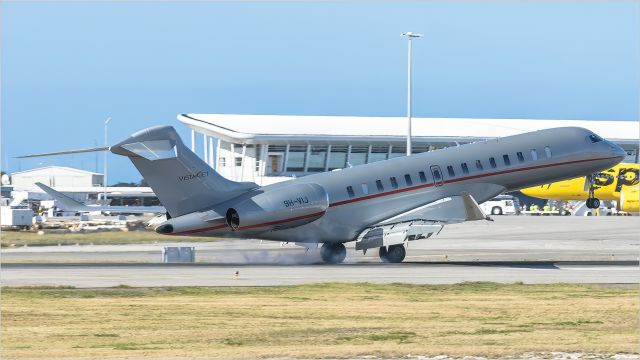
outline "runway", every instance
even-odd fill
[[[449,284],[472,281],[490,281],[504,283],[522,282],[530,284],[561,283],[635,284],[640,281],[637,262],[593,263],[565,263],[540,262],[536,263],[419,263],[385,264],[378,263],[325,265],[254,265],[226,264],[222,265],[202,264],[179,265],[175,264],[107,264],[97,265],[75,264],[22,264],[4,265],[2,269],[2,285],[7,286],[71,286],[85,288],[98,288],[125,285],[137,287],[176,286],[262,286],[293,285],[323,282],[353,282],[435,284]]]
[[[421,284],[448,284],[466,281],[481,281],[537,283],[594,283],[631,284],[640,282],[638,259],[640,217],[546,217],[498,216],[495,222],[479,221],[447,226],[438,237],[409,243],[405,264],[381,264],[374,248],[365,255],[353,250],[353,243],[347,244],[347,259],[343,265],[322,265],[317,248],[306,250],[295,245],[249,239],[241,240],[222,240],[205,243],[190,243],[186,242],[122,245],[51,246],[2,249],[2,286],[50,286],[107,287],[120,285],[139,286],[254,286],[287,285],[330,281],[391,283],[398,282]],[[186,265],[162,264],[162,248],[169,246],[193,246],[196,250],[196,263]],[[235,279],[234,272],[239,270],[240,276]]]

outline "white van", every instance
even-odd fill
[[[520,208],[519,199],[511,195],[500,195],[479,205],[480,207],[486,214],[497,215],[514,215],[519,214]]]

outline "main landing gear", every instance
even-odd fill
[[[384,262],[393,263],[399,263],[403,261],[406,255],[406,251],[403,244],[396,244],[398,245],[393,245],[386,247],[384,246],[380,247],[379,252],[380,259]]]
[[[327,263],[334,264],[343,262],[346,256],[346,249],[343,243],[324,243],[320,249],[320,253],[323,260]]]
[[[594,192],[598,187],[594,185],[594,175],[589,175],[588,177],[587,175],[588,189],[588,197],[586,201],[586,204],[587,208],[592,209],[598,209],[600,206],[600,201],[597,197],[596,199]]]

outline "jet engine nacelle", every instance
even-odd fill
[[[636,185],[636,187],[623,187],[620,193],[620,199],[618,202],[618,206],[619,210],[632,213],[636,213],[640,211],[640,205],[639,207],[640,199],[640,194],[639,189]]]
[[[324,188],[317,184],[299,184],[286,187],[282,187],[256,195],[239,203],[226,211],[226,224],[233,230],[247,230],[261,232],[300,226],[314,221],[324,215],[329,205],[328,194]]]

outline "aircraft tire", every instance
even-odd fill
[[[600,206],[600,200],[596,198],[593,198],[592,201],[592,208],[594,209],[598,209]]]
[[[343,262],[346,257],[346,249],[343,243],[324,243],[321,248],[320,251],[321,256],[324,262],[331,264],[335,264]]]
[[[392,245],[387,248],[386,253],[386,262],[395,263],[401,263],[404,259],[406,255],[406,251],[404,245],[400,244],[396,245]]]
[[[388,258],[387,257],[388,252],[387,251],[387,247],[385,246],[383,246],[379,248],[379,255],[380,259],[384,262],[389,262]]]

